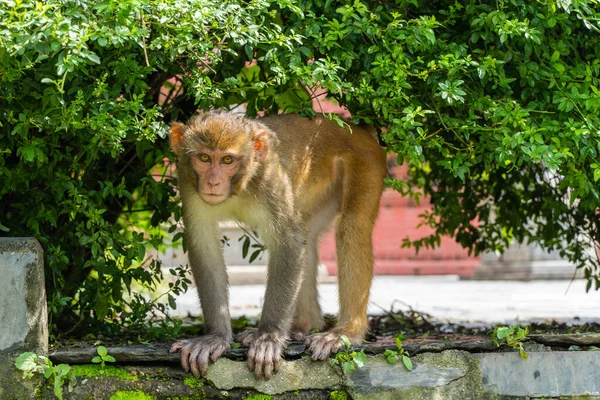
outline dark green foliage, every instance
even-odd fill
[[[436,246],[440,235],[452,235],[465,246],[477,252],[485,249],[502,250],[510,240],[539,243],[547,249],[558,249],[585,270],[591,285],[599,286],[597,256],[588,250],[599,241],[600,124],[598,6],[590,1],[529,2],[520,0],[465,3],[442,1],[246,1],[56,0],[41,2],[0,0],[0,233],[13,236],[35,236],[42,242],[46,255],[49,304],[55,327],[117,331],[124,326],[141,327],[148,315],[165,307],[130,288],[155,288],[160,277],[159,266],[145,251],[169,244],[164,229],[174,234],[179,215],[170,167],[162,160],[170,155],[165,138],[170,120],[184,120],[199,109],[247,104],[248,114],[286,112],[312,113],[311,97],[320,86],[333,98],[350,109],[354,118],[388,128],[383,138],[390,149],[411,165],[409,182],[388,181],[390,185],[410,196],[430,195],[435,209],[424,220],[435,228],[435,235],[405,245]],[[188,284],[179,278],[168,290],[167,301]],[[180,278],[184,271],[171,271]]]

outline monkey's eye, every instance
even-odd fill
[[[234,158],[233,157],[228,155],[222,158],[222,162],[225,164],[232,164],[234,160]]]
[[[203,153],[198,155],[198,159],[202,162],[210,162],[210,156],[206,154]]]

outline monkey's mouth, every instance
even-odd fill
[[[217,204],[222,202],[228,198],[228,195],[225,193],[221,194],[205,193],[201,193],[201,196],[206,203],[213,205]]]

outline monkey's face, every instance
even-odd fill
[[[199,114],[190,120],[189,125],[173,122],[171,126],[170,144],[173,150],[180,158],[182,162],[178,163],[178,173],[186,185],[193,185],[201,199],[208,204],[213,205],[221,203],[234,195],[240,194],[247,190],[250,183],[269,153],[270,136],[268,131],[258,124],[239,116],[217,111],[212,111]]]
[[[190,154],[190,163],[197,176],[196,188],[201,198],[208,204],[215,205],[225,201],[232,193],[232,181],[240,169],[242,162],[241,156],[237,152],[203,149]]]

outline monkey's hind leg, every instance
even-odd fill
[[[383,188],[383,180],[375,176],[361,176],[357,174],[347,174],[344,180],[344,196],[341,207],[341,213],[336,226],[336,253],[338,269],[338,284],[340,308],[340,313],[336,327],[328,332],[309,336],[305,342],[313,359],[323,360],[343,348],[343,342],[340,337],[344,335],[355,345],[360,345],[368,329],[367,308],[373,274],[373,256],[372,231],[378,214],[379,202]]]

